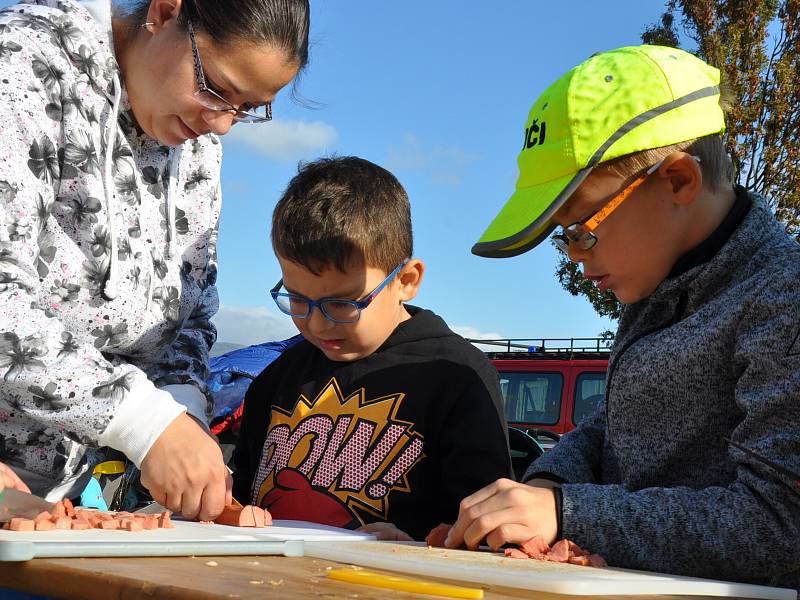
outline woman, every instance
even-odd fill
[[[142,481],[158,502],[189,517],[213,518],[230,498],[229,480],[219,447],[208,433],[204,376],[215,331],[209,320],[217,308],[215,246],[220,204],[220,136],[237,121],[263,122],[271,118],[271,102],[307,63],[309,16],[308,0],[152,0],[138,4],[126,15],[113,15],[110,0],[40,0],[16,5],[0,13],[0,378],[0,460],[10,464],[34,492],[52,500],[79,494],[91,474],[86,449],[105,445],[121,451],[142,470]]]

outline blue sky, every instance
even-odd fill
[[[663,0],[616,0],[612,2],[509,0],[489,2],[446,0],[311,0],[313,45],[310,64],[298,90],[323,106],[315,111],[297,105],[284,92],[274,105],[275,121],[264,125],[238,125],[223,141],[225,151],[222,174],[224,203],[219,240],[219,287],[221,310],[216,319],[220,341],[248,344],[285,337],[295,332],[291,321],[278,312],[267,292],[281,275],[269,243],[269,219],[276,200],[296,170],[297,162],[332,153],[361,156],[393,171],[410,194],[415,231],[415,255],[427,263],[426,278],[415,303],[434,310],[461,334],[507,337],[588,337],[615,325],[597,316],[586,300],[570,296],[555,280],[556,252],[548,243],[516,258],[498,260],[474,257],[469,249],[512,192],[517,175],[516,158],[522,140],[525,117],[534,100],[556,77],[596,52],[640,42],[641,31],[660,17]]]
[[[663,1],[625,0],[615,2],[507,0],[503,2],[441,1],[312,0],[312,60],[299,89],[303,94],[325,106],[313,112],[280,99],[274,107],[276,122],[257,130],[241,125],[223,142],[226,151],[223,169],[224,205],[219,244],[221,313],[217,321],[221,341],[252,343],[260,332],[293,332],[290,324],[270,306],[266,291],[281,275],[268,243],[268,222],[277,197],[296,170],[296,160],[333,152],[361,156],[393,170],[410,195],[415,231],[415,254],[427,263],[426,277],[416,303],[437,312],[460,333],[508,337],[586,337],[614,327],[612,322],[599,318],[585,299],[571,297],[555,280],[556,252],[547,244],[511,260],[486,259],[471,255],[470,248],[512,192],[517,177],[516,156],[520,149],[526,115],[537,96],[565,71],[596,52],[640,42],[641,31],[661,15]],[[242,324],[235,329],[227,326],[228,320]]]

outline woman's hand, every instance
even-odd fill
[[[487,545],[496,550],[506,543],[522,543],[537,535],[541,535],[548,544],[554,543],[557,532],[557,523],[555,494],[552,487],[542,487],[523,484],[507,479],[501,479],[462,500],[460,505],[459,516],[452,528],[445,543],[446,547],[455,548],[465,545],[471,549],[477,548],[485,538]]]
[[[3,463],[0,462],[0,491],[5,488],[16,489],[30,494],[30,490],[28,487],[16,474],[12,469]]]
[[[223,508],[231,503],[232,480],[218,445],[191,417],[184,413],[175,419],[157,439],[143,460],[141,467],[141,481],[157,502],[189,519],[212,520],[222,512]]]
[[[360,532],[370,533],[376,535],[377,540],[384,541],[413,541],[413,538],[406,533],[398,529],[393,523],[385,522],[375,522],[362,526],[356,530]]]

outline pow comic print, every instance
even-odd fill
[[[424,438],[413,432],[412,424],[398,420],[396,414],[405,397],[402,393],[371,399],[366,396],[367,391],[362,388],[344,398],[334,378],[313,401],[300,396],[293,410],[287,412],[274,406],[271,417],[271,426],[263,447],[262,458],[254,484],[254,502],[287,518],[334,523],[343,528],[363,523],[361,514],[370,513],[380,520],[388,520],[390,490],[410,491],[405,476],[423,455]],[[356,504],[360,510],[350,510]]]

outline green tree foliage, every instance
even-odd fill
[[[800,242],[800,0],[667,0],[665,10],[658,23],[648,26],[642,36],[643,43],[682,47],[721,69],[724,86],[730,91],[733,101],[727,116],[726,144],[735,166],[739,183],[769,199],[776,214],[790,234]],[[577,266],[562,258],[556,272],[562,286],[574,295],[585,295],[600,315],[618,319],[622,307],[610,292],[602,294],[589,282],[584,280]]]

